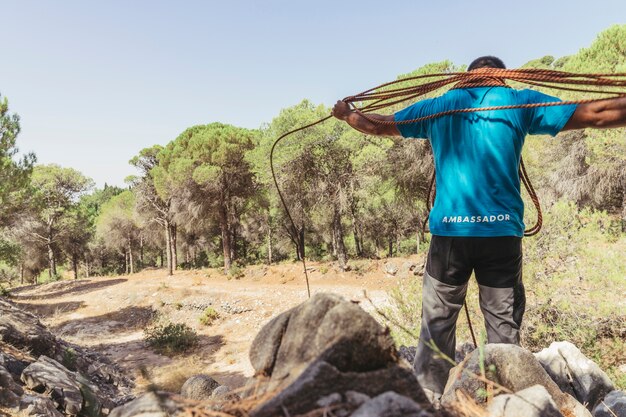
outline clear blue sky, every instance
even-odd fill
[[[94,179],[99,186],[107,182],[122,186],[124,177],[135,172],[126,162],[142,148],[156,144],[165,144],[191,125],[219,121],[253,129],[271,121],[280,109],[297,103],[304,97],[329,106],[338,99],[392,79],[427,63],[447,59],[466,65],[476,56],[490,54],[500,56],[510,68],[548,54],[558,57],[571,54],[590,44],[598,33],[613,24],[626,23],[626,1],[622,0],[535,0],[516,2],[483,0],[465,1],[338,1],[260,1],[58,1],[0,0],[0,19],[3,42],[0,51],[0,94],[8,97],[11,110],[21,115],[22,132],[18,140],[21,151],[35,151],[40,163],[55,163],[76,168]]]

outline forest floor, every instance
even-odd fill
[[[205,372],[221,383],[234,388],[242,387],[253,372],[247,355],[253,338],[265,323],[278,314],[306,300],[307,290],[300,263],[284,263],[270,266],[259,265],[247,267],[239,280],[227,277],[218,269],[209,269],[175,272],[174,276],[168,277],[165,270],[153,269],[130,275],[59,281],[50,284],[12,289],[12,299],[26,309],[36,314],[57,336],[75,344],[99,351],[137,379],[137,391],[142,391],[149,382],[163,389],[177,391],[188,376]],[[423,256],[414,257],[367,261],[347,272],[338,271],[331,264],[311,262],[308,266],[312,293],[331,292],[361,303],[364,309],[371,311],[374,307],[364,294],[379,308],[389,306],[388,291],[414,275],[404,272],[404,278],[396,278],[385,273],[384,264],[390,262],[401,268],[410,262],[422,268]],[[185,323],[195,330],[199,337],[198,346],[189,352],[170,357],[155,352],[144,342],[144,329],[156,321],[164,319],[174,323]],[[219,313],[220,318],[208,326],[200,323],[199,318],[209,305]]]

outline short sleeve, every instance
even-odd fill
[[[431,114],[430,109],[434,99],[428,99],[416,103],[394,114],[394,121],[399,122],[409,120],[417,119]],[[398,124],[397,127],[403,137],[408,138],[414,138],[429,139],[429,125],[431,120],[424,120],[424,121],[413,123]]]
[[[533,108],[529,110],[529,118],[528,133],[532,135],[548,134],[555,137],[563,128],[573,114],[577,106],[574,104],[569,105],[559,105]],[[527,103],[537,103],[560,102],[559,98],[551,96],[532,90],[525,90]]]

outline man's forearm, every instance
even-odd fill
[[[602,128],[613,128],[626,126],[626,97],[604,101],[598,103],[598,113],[600,116],[593,127]]]
[[[626,126],[626,97],[609,99],[591,103],[579,105],[570,120],[565,126],[563,130],[579,129],[586,128],[597,128],[601,129],[621,127]]]
[[[344,120],[353,128],[363,133],[372,135],[387,136],[399,136],[401,135],[396,125],[390,122],[394,121],[393,115],[389,115],[367,114],[367,118],[360,113],[356,112],[351,112]],[[377,123],[367,119],[378,120],[388,123]]]

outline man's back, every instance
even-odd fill
[[[398,124],[398,130],[405,137],[430,139],[432,145],[437,175],[437,196],[430,218],[430,229],[433,234],[443,236],[470,236],[481,237],[504,236],[523,236],[523,202],[521,198],[518,170],[522,146],[526,134],[557,134],[567,122],[575,110],[575,106],[557,106],[521,109],[485,111],[452,115],[410,124]],[[454,89],[439,97],[419,102],[395,114],[395,121],[414,119],[453,109],[499,106],[558,101],[558,99],[530,90],[517,90],[506,87],[476,87],[472,88]]]

